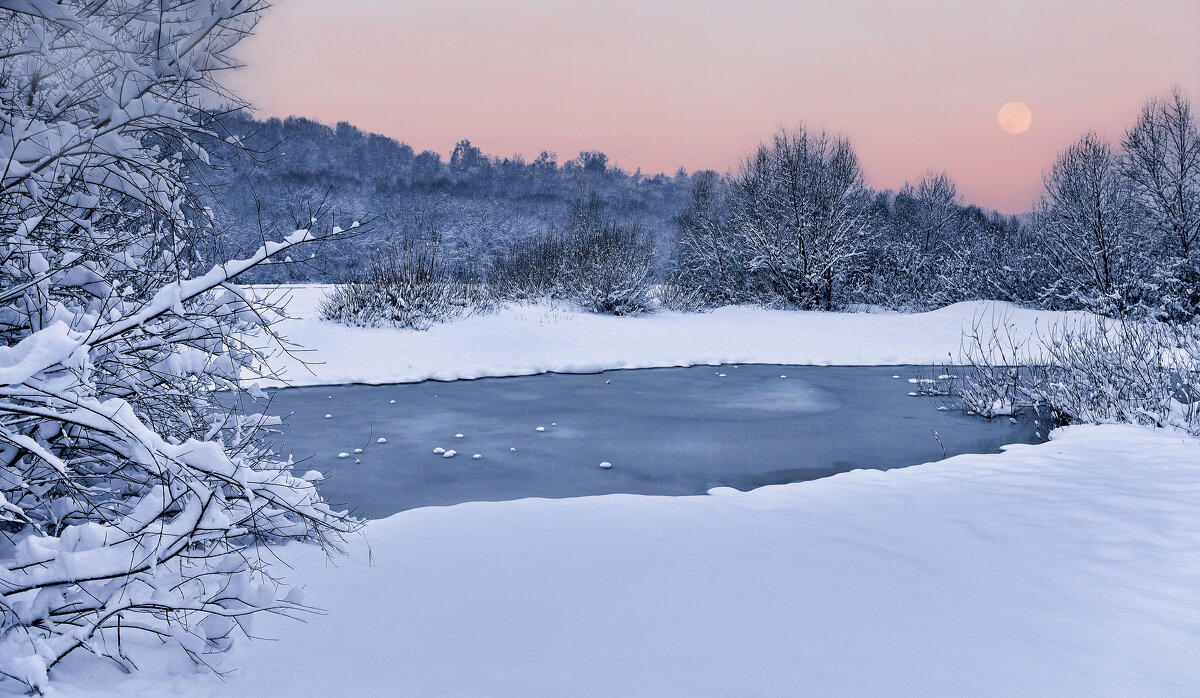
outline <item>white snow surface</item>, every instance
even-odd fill
[[[236,669],[225,682],[159,662],[130,678],[105,665],[70,671],[54,688],[59,696],[154,695],[556,696],[899,695],[1198,695],[1200,687],[1200,441],[1159,431],[1112,425],[1068,427],[1047,443],[889,471],[858,470],[819,480],[739,492],[724,487],[708,496],[658,497],[627,495],[469,504],[411,510],[367,525],[368,543],[354,542],[349,557],[331,562],[316,548],[292,545],[281,551],[294,569],[288,576],[307,585],[305,602],[328,610],[303,624],[276,617],[257,618],[254,632],[275,641],[240,642],[220,666]]]
[[[690,497],[610,496],[464,504],[407,511],[367,525],[343,559],[294,543],[277,551],[288,564],[274,570],[304,588],[304,602],[326,611],[300,622],[277,616],[255,618],[254,636],[216,660],[226,679],[195,670],[185,659],[127,639],[143,670],[130,676],[80,653],[56,668],[49,695],[62,697],[280,695],[430,696],[1023,695],[1200,695],[1200,441],[1173,433],[1109,424],[1058,429],[1050,442],[889,471],[859,470],[815,481]],[[891,364],[943,362],[957,354],[963,329],[1002,322],[1027,335],[1054,323],[1087,321],[1087,316],[1030,311],[999,303],[967,303],[920,315],[807,313],[736,307],[703,314],[662,312],[632,319],[597,316],[535,303],[437,325],[425,332],[340,327],[313,319],[321,288],[297,286],[283,332],[310,349],[313,373],[292,360],[286,379],[293,384],[376,383],[641,367],[728,363]]]
[[[618,317],[579,312],[551,303],[513,304],[493,313],[459,318],[418,331],[389,328],[355,328],[317,320],[317,311],[326,285],[256,287],[256,293],[270,298],[291,297],[286,310],[291,317],[279,325],[280,332],[306,349],[292,357],[282,356],[273,362],[289,385],[361,383],[374,384],[536,374],[546,372],[592,372],[611,369],[750,363],[821,365],[890,365],[943,363],[959,357],[963,331],[978,324],[989,333],[993,324],[1012,324],[1014,337],[1027,337],[1054,324],[1090,321],[1087,314],[1030,310],[1007,303],[988,301],[961,303],[921,314],[865,313],[772,310],[751,306],[726,307],[707,313],[658,312],[634,317]]]

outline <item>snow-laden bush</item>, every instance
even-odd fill
[[[1096,321],[1056,326],[1028,340],[1016,340],[1005,322],[995,323],[986,331],[979,322],[969,335],[960,361],[967,366],[953,382],[950,390],[962,399],[969,410],[986,417],[1009,415],[1023,407],[1032,407],[1053,425],[1114,422],[1173,427],[1200,434],[1200,334],[1195,326],[1129,319],[1112,320],[1100,317]]]
[[[520,300],[535,299],[553,296],[558,289],[564,262],[566,246],[563,239],[551,231],[539,235],[513,242],[507,250],[493,258],[487,276],[488,289],[496,300]]]
[[[321,319],[358,326],[390,326],[420,330],[428,329],[432,324],[489,306],[487,291],[478,283],[464,278],[464,274],[444,261],[439,255],[437,241],[410,240],[372,255],[367,272],[357,281],[336,285],[323,299],[319,312]]]
[[[213,104],[223,97],[215,77],[232,63],[226,52],[252,29],[262,2],[95,0],[0,0],[0,394],[0,689],[42,691],[62,659],[82,649],[134,670],[136,639],[176,647],[201,664],[205,653],[225,649],[249,615],[259,611],[294,612],[303,606],[273,582],[260,542],[283,539],[312,540],[334,545],[355,523],[327,509],[314,490],[315,472],[299,476],[265,450],[258,433],[276,419],[225,407],[215,398],[217,388],[250,399],[245,381],[265,371],[263,348],[276,339],[270,324],[275,313],[232,283],[235,276],[316,235],[302,229],[252,255],[196,275],[197,248],[212,235],[212,221],[193,188],[208,161],[204,143],[220,136],[198,104]]]
[[[651,293],[654,285],[652,275],[653,244],[650,238],[634,228],[628,228],[609,222],[577,231],[565,240],[564,258],[559,281],[559,295],[591,312],[619,315],[635,315],[648,310],[652,307]]]
[[[487,283],[491,298],[498,301],[556,298],[569,301],[589,312],[628,315],[638,314],[653,307],[653,240],[634,226],[619,223],[605,216],[597,198],[580,189],[564,234],[552,230],[512,245],[507,251],[494,257],[488,270]]]

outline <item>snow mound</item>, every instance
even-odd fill
[[[332,566],[316,546],[289,546],[281,552],[306,587],[305,602],[328,612],[298,622],[278,615],[257,618],[253,633],[274,641],[239,642],[222,667],[238,667],[225,678],[186,672],[155,676],[159,663],[129,677],[110,667],[69,675],[55,687],[65,697],[171,694],[177,698],[223,695],[495,695],[499,696],[622,695],[880,695],[923,696],[1101,695],[1200,695],[1200,507],[1200,440],[1135,427],[1103,426],[1056,430],[1050,442],[889,471],[858,470],[819,480],[741,492],[721,486],[695,497],[610,496],[475,503],[417,509],[367,524],[366,537],[349,540],[350,554]]]

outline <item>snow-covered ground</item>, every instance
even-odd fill
[[[219,658],[224,680],[157,657],[132,678],[77,656],[56,672],[54,692],[61,696],[410,695],[558,696],[563,695],[1198,695],[1200,682],[1200,441],[1167,432],[1111,425],[1059,429],[1051,442],[890,471],[859,470],[817,481],[689,497],[610,496],[468,504],[411,510],[369,524],[346,558],[327,559],[311,546],[281,549],[288,581],[307,586],[305,601],[328,612],[301,623],[273,616],[256,619],[254,640]],[[663,313],[637,318],[598,317],[535,305],[459,320],[421,332],[340,328],[312,320],[319,291],[300,288],[283,331],[314,350],[315,376],[292,364],[287,378],[294,383],[382,382],[722,362],[872,364],[937,362],[957,352],[963,328],[1001,316],[1025,334],[1059,317],[998,304],[963,304],[921,315],[792,313],[735,307],[703,315]]]
[[[317,550],[291,546],[282,553],[295,568],[287,576],[308,586],[305,601],[329,610],[304,625],[276,618],[258,619],[255,632],[274,640],[240,644],[221,664],[236,669],[225,681],[193,673],[164,677],[161,665],[131,679],[113,672],[72,673],[56,687],[64,695],[415,695],[561,696],[566,695],[1198,695],[1200,687],[1200,441],[1134,427],[1106,426],[1063,429],[1048,443],[885,472],[860,470],[817,481],[692,497],[613,496],[471,504],[408,511],[369,525],[370,558],[363,542],[330,567]]]
[[[388,328],[355,328],[317,321],[316,312],[325,286],[283,286],[271,295],[290,295],[289,318],[279,326],[282,333],[307,351],[281,357],[275,362],[291,385],[403,382],[536,374],[549,371],[585,372],[609,369],[682,366],[712,363],[767,363],[824,365],[886,365],[943,363],[958,358],[964,331],[979,325],[989,336],[993,327],[1003,327],[1016,339],[1024,339],[1055,324],[1088,321],[1086,314],[1035,311],[1000,302],[960,303],[928,313],[839,313],[768,310],[749,306],[722,308],[710,313],[680,313],[665,311],[634,317],[596,315],[546,303],[513,305],[494,313],[454,319],[421,332]]]

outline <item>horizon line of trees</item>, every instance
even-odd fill
[[[568,225],[582,187],[588,198],[595,197],[609,218],[647,231],[660,245],[656,257],[668,260],[676,215],[693,178],[682,168],[673,175],[629,172],[613,166],[604,152],[586,151],[562,163],[553,152],[544,151],[535,159],[489,156],[465,138],[446,157],[430,150],[419,152],[396,139],[362,131],[344,121],[332,127],[301,117],[257,121],[244,112],[233,112],[222,117],[222,126],[238,137],[237,146],[213,154],[219,170],[209,174],[210,204],[224,222],[222,240],[213,258],[239,254],[261,243],[260,229],[287,230],[309,219],[308,208],[298,208],[295,202],[318,201],[343,220],[373,220],[376,224],[352,238],[330,243],[306,270],[280,266],[258,269],[251,278],[255,282],[349,281],[355,278],[366,254],[381,253],[418,233],[430,216],[437,218],[442,258],[466,266],[478,265],[522,241]]]
[[[265,210],[274,202],[320,197],[329,210],[378,216],[372,230],[328,245],[325,263],[298,277],[294,266],[268,266],[249,279],[258,282],[309,280],[361,283],[364,258],[379,257],[435,231],[439,262],[460,282],[485,283],[504,260],[546,238],[574,234],[574,217],[584,201],[607,221],[651,241],[637,246],[668,306],[700,309],[733,302],[816,309],[875,305],[904,310],[924,310],[966,300],[1000,299],[1043,308],[1085,308],[1107,313],[1138,312],[1161,317],[1190,318],[1200,306],[1196,266],[1197,208],[1196,120],[1188,98],[1178,89],[1148,102],[1115,147],[1091,132],[1063,151],[1046,175],[1040,200],[1028,216],[1008,216],[965,203],[954,180],[945,172],[927,172],[894,192],[870,189],[849,138],[806,126],[782,129],[727,174],[706,170],[648,177],[611,167],[603,152],[588,151],[562,165],[547,151],[533,161],[489,156],[464,138],[446,158],[343,123],[330,127],[297,117],[259,122],[240,112],[224,120],[259,157],[229,161],[216,189],[230,218],[245,229],[238,251],[260,241],[260,224],[267,213],[293,227],[308,215]],[[231,185],[257,177],[258,189]],[[529,297],[539,292],[532,287],[515,294]]]
[[[1043,190],[1029,223],[963,204],[954,181],[946,174],[929,172],[894,195],[870,192],[849,139],[818,129],[781,130],[727,175],[698,173],[678,220],[679,237],[669,278],[697,308],[745,302],[827,309],[867,303],[914,311],[974,299],[1003,299],[1040,307],[1086,309],[1106,314],[1138,313],[1164,319],[1187,320],[1200,312],[1200,137],[1190,99],[1177,87],[1168,95],[1147,101],[1116,147],[1091,131],[1061,152],[1044,178]]]

